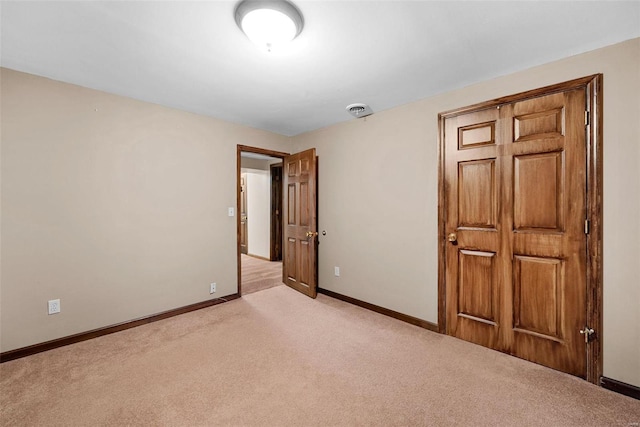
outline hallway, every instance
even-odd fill
[[[272,262],[243,254],[241,256],[241,272],[242,276],[241,287],[241,295],[245,295],[271,288],[283,284],[282,279],[282,261],[276,261]]]

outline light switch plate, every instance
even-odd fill
[[[233,217],[235,215],[235,211],[234,207],[229,207],[228,210],[228,215],[229,217]]]

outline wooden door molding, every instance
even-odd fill
[[[590,221],[590,229],[587,238],[587,321],[596,332],[594,344],[589,347],[587,358],[587,380],[597,385],[603,371],[603,268],[603,146],[603,74],[593,75],[586,85],[587,99],[587,111],[589,111],[589,124],[587,132],[587,214]]]
[[[586,209],[589,231],[587,235],[586,274],[586,287],[587,325],[596,331],[587,350],[586,380],[597,384],[602,373],[602,281],[603,273],[602,265],[603,235],[602,225],[603,175],[602,152],[602,95],[603,75],[598,74],[513,95],[503,97],[466,107],[441,113],[438,117],[439,127],[439,196],[438,213],[439,219],[438,242],[438,329],[442,334],[447,332],[447,309],[446,305],[447,285],[446,267],[447,237],[446,223],[448,216],[445,181],[445,120],[460,115],[478,112],[547,95],[579,89],[585,90],[586,98],[587,123],[586,130],[586,152],[587,166]]]
[[[289,153],[237,144],[236,163],[237,167],[236,174],[236,223],[237,245],[237,282],[238,290],[237,294],[241,296],[241,223],[240,219],[241,203],[241,152],[248,152],[266,155],[272,157],[284,159]]]

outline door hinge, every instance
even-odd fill
[[[585,126],[588,126],[590,123],[590,115],[589,111],[585,111]]]
[[[589,234],[590,230],[590,220],[586,219],[584,223],[584,230],[585,234]]]
[[[594,329],[592,329],[587,326],[586,325],[584,329],[579,331],[581,333],[580,334],[584,335],[585,343],[587,343],[588,345],[591,335],[593,335],[595,333]]]

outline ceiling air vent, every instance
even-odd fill
[[[368,105],[361,103],[356,103],[349,105],[345,108],[353,117],[360,118],[365,117],[374,114],[372,110]]]

